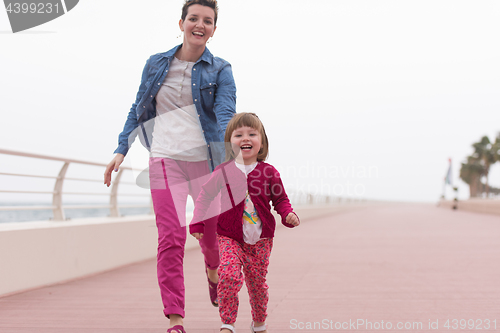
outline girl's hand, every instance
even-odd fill
[[[294,226],[298,226],[300,223],[300,222],[296,214],[294,213],[289,213],[286,218],[286,223],[290,224]]]
[[[113,169],[116,173],[117,172],[119,167],[122,163],[124,159],[124,155],[119,153],[117,153],[115,157],[113,159],[107,166],[104,175],[104,184],[106,184],[108,188],[109,187],[111,183],[111,176]]]
[[[203,237],[203,233],[192,233],[191,235],[197,239],[197,240],[201,240]]]

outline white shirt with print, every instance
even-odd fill
[[[252,245],[256,244],[260,239],[262,231],[262,223],[247,190],[245,201],[244,211],[242,219],[243,227],[243,238],[245,243]],[[256,163],[249,165],[240,164],[235,161],[236,166],[247,176],[250,172],[254,170],[258,163]]]

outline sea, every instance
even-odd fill
[[[0,211],[0,223],[39,221],[53,220],[52,209],[45,209],[43,210],[18,210]],[[65,214],[66,220],[82,218],[103,217],[108,217],[110,213],[109,208],[93,208],[91,209],[66,209]],[[126,216],[137,215],[152,214],[151,208],[147,207],[135,207],[125,208],[120,208],[120,216]],[[46,206],[51,204],[46,202],[44,203],[0,203],[0,206]],[[192,212],[192,206],[188,202],[187,212]],[[95,205],[103,205],[103,203],[96,203]],[[94,205],[90,203],[89,202],[84,205]],[[68,204],[66,205],[78,205],[76,204]]]

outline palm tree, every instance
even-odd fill
[[[482,191],[482,184],[480,180],[482,175],[484,172],[484,168],[478,159],[472,156],[469,156],[466,163],[462,163],[460,171],[460,177],[465,183],[469,184],[470,197],[478,197]]]
[[[493,151],[491,142],[487,136],[483,136],[479,142],[473,144],[472,146],[475,150],[472,156],[479,161],[483,167],[483,173],[481,173],[485,176],[486,182],[485,181],[486,188],[486,195],[488,198],[489,192],[489,186],[488,179],[489,171],[491,164],[495,163],[496,154]]]
[[[495,141],[491,146],[491,150],[495,163],[498,162],[500,162],[500,131],[497,135],[496,139],[495,137]]]

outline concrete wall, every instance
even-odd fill
[[[457,208],[459,210],[474,212],[479,213],[483,213],[496,215],[500,215],[500,200],[496,199],[487,199],[473,198],[468,200],[458,201]],[[444,200],[439,202],[439,207],[451,209],[453,205],[453,201],[449,200]]]
[[[155,254],[156,249],[157,233],[153,216],[137,216],[135,217],[79,219],[71,221],[59,222],[38,222],[6,223],[0,224],[0,295],[16,292],[44,285],[51,284],[103,271],[150,258]]]
[[[157,230],[154,217],[149,215],[115,218],[76,219],[71,221],[59,222],[48,221],[38,222],[6,223],[0,224],[0,295],[5,295],[86,276],[155,257],[157,245]],[[296,210],[302,222],[319,217],[336,213],[351,209],[361,209],[364,204],[350,204],[331,206],[315,206],[297,207]],[[187,235],[186,250],[199,246],[195,238]],[[276,222],[281,226],[279,218]]]

